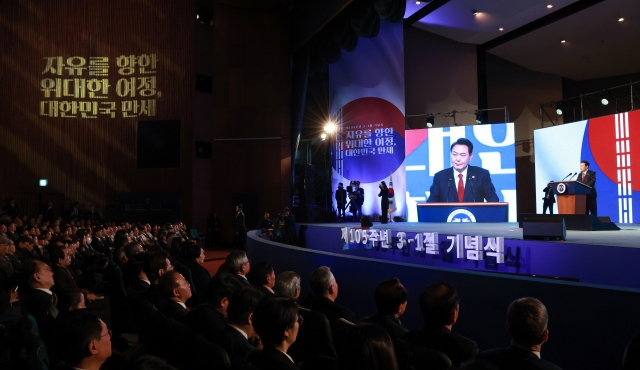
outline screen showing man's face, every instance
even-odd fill
[[[452,165],[455,170],[461,172],[467,167],[469,163],[473,156],[473,154],[469,154],[469,148],[465,145],[455,145],[452,149],[451,153],[452,161]]]

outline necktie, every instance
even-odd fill
[[[52,294],[51,300],[51,304],[48,311],[53,318],[56,318],[59,312],[56,306],[57,304],[57,296],[54,294]]]
[[[75,280],[72,275],[70,271],[68,270],[70,269],[65,269],[72,281],[74,285],[74,286],[78,287],[77,286],[75,282]]]
[[[582,173],[582,177],[581,182],[584,182],[584,179],[585,175],[586,174]]]
[[[462,174],[458,174],[459,179],[458,184],[458,190],[457,188],[458,194],[458,202],[463,202],[464,196],[464,187],[463,176]]]

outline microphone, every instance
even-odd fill
[[[475,176],[470,176],[469,180],[470,180],[472,194],[473,196],[473,200],[475,203],[475,194],[474,190],[473,181],[475,178]]]
[[[576,172],[569,180],[570,180],[574,179],[572,178],[578,175],[579,173],[580,172]]]
[[[451,182],[452,180],[453,182],[453,178],[449,178],[448,180],[447,193],[447,202],[449,202],[450,193],[449,195],[450,188]]]
[[[561,180],[559,181],[563,181],[568,178],[568,177],[573,175],[573,173],[570,173]]]

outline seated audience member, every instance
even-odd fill
[[[229,273],[221,273],[214,277],[210,282],[207,288],[206,301],[188,313],[188,323],[195,332],[201,334],[210,339],[213,338],[213,334],[218,333],[223,331],[227,324],[227,311],[230,299],[235,292],[245,286]]]
[[[423,329],[407,333],[403,339],[410,343],[421,346],[438,350],[446,354],[454,366],[458,366],[464,362],[474,359],[479,351],[476,343],[467,338],[451,332],[453,325],[457,322],[459,311],[459,298],[454,287],[447,283],[442,282],[431,285],[420,295],[420,306],[425,324]]]
[[[246,359],[253,354],[256,349],[260,347],[260,341],[257,337],[253,325],[253,317],[255,309],[258,303],[263,296],[261,292],[252,287],[244,287],[234,292],[231,298],[227,309],[228,319],[228,323],[221,334],[214,341],[221,345],[228,354],[231,359],[238,358]]]
[[[211,276],[208,270],[201,265],[204,263],[205,257],[204,248],[198,244],[191,243],[185,247],[185,255],[188,260],[188,266],[192,273],[193,282],[195,286],[195,292],[200,295],[204,294],[211,279]]]
[[[296,299],[297,300],[299,299],[301,290],[301,282],[300,275],[293,271],[286,271],[281,273],[276,277],[275,284],[273,289],[276,294]]]
[[[180,322],[185,322],[188,311],[188,309],[185,302],[192,296],[190,285],[180,273],[176,271],[168,271],[161,276],[158,281],[158,288],[161,294],[166,301],[161,307],[160,310],[167,318],[171,318]]]
[[[149,290],[151,283],[144,271],[144,262],[146,258],[146,253],[141,253],[135,255],[123,265],[123,280],[128,293],[140,293],[144,294]]]
[[[124,245],[123,251],[127,259],[128,260],[132,258],[133,258],[133,256],[137,254],[144,253],[144,249],[142,247],[141,243],[137,241],[133,241]]]
[[[250,262],[247,256],[245,251],[239,250],[233,250],[226,258],[226,263],[230,273],[231,273],[241,282],[247,286],[251,285],[247,279],[246,275],[250,272]]]
[[[57,323],[54,335],[55,344],[54,346],[56,354],[60,360],[66,362],[66,369],[98,370],[107,359],[112,355],[111,338],[112,333],[104,322],[93,313],[87,310],[77,310],[71,312]]]
[[[25,263],[39,258],[34,251],[34,247],[35,243],[31,237],[23,236],[19,238],[15,244],[17,245],[16,251],[14,255],[21,263]]]
[[[259,302],[253,315],[253,325],[264,347],[259,355],[252,359],[251,363],[260,369],[265,370],[294,370],[298,369],[291,357],[287,354],[287,350],[296,340],[299,329],[303,319],[298,315],[298,307],[292,298],[271,295],[265,297]]]
[[[375,324],[360,323],[348,332],[343,341],[343,346],[339,360],[339,370],[397,370],[398,368],[392,341],[385,329]]]
[[[150,282],[149,288],[145,294],[146,298],[158,309],[165,303],[165,299],[161,295],[158,288],[158,279],[165,273],[174,270],[168,258],[168,253],[164,252],[154,252],[145,254],[145,258],[143,268],[143,270]]]
[[[268,262],[264,261],[260,261],[253,266],[249,275],[248,279],[250,283],[264,294],[266,295],[270,294],[274,294],[273,288],[275,285],[275,280],[276,276],[272,265]]]
[[[516,369],[527,370],[559,370],[560,368],[554,364],[541,358],[541,345],[548,340],[549,333],[548,326],[548,313],[545,306],[538,299],[527,297],[512,302],[508,309],[506,327],[512,339],[511,346],[507,348],[490,350],[482,353],[480,357],[494,364],[500,370]]]
[[[32,261],[26,263],[23,268],[26,276],[26,280],[29,288],[25,299],[23,303],[23,309],[28,313],[32,314],[37,323],[40,334],[44,342],[48,344],[53,332],[54,319],[58,316],[59,311],[56,305],[58,300],[51,290],[54,285],[53,273],[51,267],[40,261]]]
[[[59,301],[58,306],[61,311],[71,311],[81,309],[85,309],[86,305],[84,295],[80,289],[76,288],[65,291],[63,295],[59,297]]]
[[[401,325],[399,318],[406,310],[408,293],[397,277],[382,282],[375,288],[374,297],[377,311],[375,315],[362,320],[362,322],[374,323],[383,327],[392,339],[401,338],[409,331]]]
[[[338,285],[328,266],[322,266],[311,273],[310,280],[310,285],[315,297],[306,308],[323,313],[327,318],[332,328],[335,322],[341,318],[345,319],[351,322],[356,322],[356,317],[352,311],[334,302],[338,296]]]

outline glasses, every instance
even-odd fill
[[[299,325],[302,325],[304,321],[304,319],[301,315],[297,315],[297,320],[296,320]]]
[[[107,334],[103,335],[100,336],[100,339],[108,335],[111,339],[112,335],[112,330],[109,329]]]

